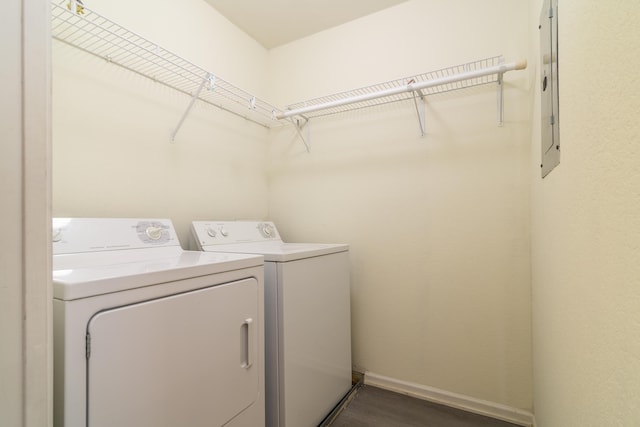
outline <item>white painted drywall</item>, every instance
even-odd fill
[[[355,367],[368,371],[522,409],[531,410],[531,370],[529,218],[530,149],[528,72],[506,74],[505,127],[497,128],[495,87],[486,87],[427,98],[426,137],[421,139],[413,103],[395,104],[311,121],[310,155],[291,127],[270,132],[269,213],[287,240],[298,241],[347,242],[351,245],[353,353]],[[510,62],[527,57],[529,42],[529,4],[524,1],[501,0],[448,2],[415,0],[269,51],[271,100],[281,105],[501,54]]]
[[[540,142],[538,89],[537,85],[532,120],[532,170],[536,171],[532,179],[532,256],[534,387],[535,413],[538,427],[607,426],[640,426],[640,339],[640,145],[640,81],[637,76],[640,65],[640,3],[633,1],[611,2],[591,2],[559,0],[559,71],[561,164],[542,181],[538,175]],[[542,2],[534,0],[532,19],[537,24]],[[531,35],[534,57],[538,54],[538,34]]]

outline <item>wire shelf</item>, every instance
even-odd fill
[[[492,83],[497,83],[500,75],[499,71],[487,75],[475,76],[474,72],[498,67],[504,62],[502,56],[495,56],[476,61],[386,82],[292,104],[287,106],[284,111],[292,111],[318,107],[317,111],[303,112],[304,118],[310,118],[334,114],[396,102],[410,100],[427,95],[432,95]],[[409,85],[418,85],[432,81],[438,84],[416,91],[406,91],[395,94]],[[392,94],[359,101],[357,99],[384,94],[392,91]],[[357,102],[346,102],[351,99]],[[437,83],[442,81],[450,81],[445,83]],[[466,75],[473,76],[466,79]],[[344,103],[345,104],[333,106],[332,105]]]
[[[76,13],[72,12],[69,0],[51,0],[52,38],[75,47],[145,77],[228,112],[262,126],[269,128],[281,124],[273,117],[277,108],[148,40],[128,30],[99,14],[83,6]]]
[[[292,117],[297,116],[307,121],[311,118],[413,99],[420,121],[421,131],[424,136],[424,100],[426,96],[492,83],[498,83],[498,125],[503,123],[502,78],[504,72],[526,68],[526,61],[505,64],[501,55],[331,95],[292,104],[281,110],[169,51],[72,0],[51,0],[52,38],[190,96],[191,101],[172,135],[172,141],[195,103],[199,100],[264,127],[271,128],[287,122],[294,123],[300,129]]]

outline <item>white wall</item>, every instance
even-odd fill
[[[190,102],[189,97],[54,40],[53,45],[53,134],[54,162],[53,166],[54,216],[167,217],[173,219],[183,246],[188,245],[188,224],[195,219],[264,218],[267,214],[267,190],[264,158],[266,154],[266,129],[203,103],[197,102],[177,135],[175,144],[170,144],[170,136]],[[115,1],[97,2],[94,10],[226,80],[263,98],[266,82],[263,71],[266,65],[267,51],[218,14],[202,0],[170,1]]]
[[[292,241],[343,241],[351,244],[353,353],[356,368],[522,409],[531,409],[531,365],[529,227],[529,191],[530,173],[528,72],[506,74],[505,127],[496,126],[496,94],[494,86],[427,98],[427,137],[421,138],[413,104],[390,105],[311,121],[311,155],[290,127],[270,132],[269,211],[285,238]],[[510,62],[527,56],[529,41],[529,2],[505,0],[446,2],[413,0],[387,10],[270,51],[270,100],[281,105],[501,54]]]
[[[638,333],[640,322],[640,150],[639,144],[640,82],[637,77],[640,64],[640,29],[636,23],[640,14],[640,3],[632,1],[611,3],[564,0],[559,2],[559,51],[561,164],[542,181],[536,172],[532,181],[532,250],[535,410],[538,427],[607,426],[640,426],[640,342]],[[540,132],[537,94],[532,123],[532,170],[539,168]],[[533,17],[536,23],[542,1],[535,1]],[[537,34],[533,34],[534,57],[538,57]]]

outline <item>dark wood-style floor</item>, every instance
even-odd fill
[[[347,405],[329,425],[333,427],[519,427],[513,424],[453,408],[367,385],[363,385],[355,393]]]

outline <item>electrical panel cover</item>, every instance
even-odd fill
[[[558,13],[557,0],[545,0],[540,17],[540,27],[541,74],[540,78],[541,102],[541,174],[543,178],[555,168],[560,162],[559,117],[558,57]]]

